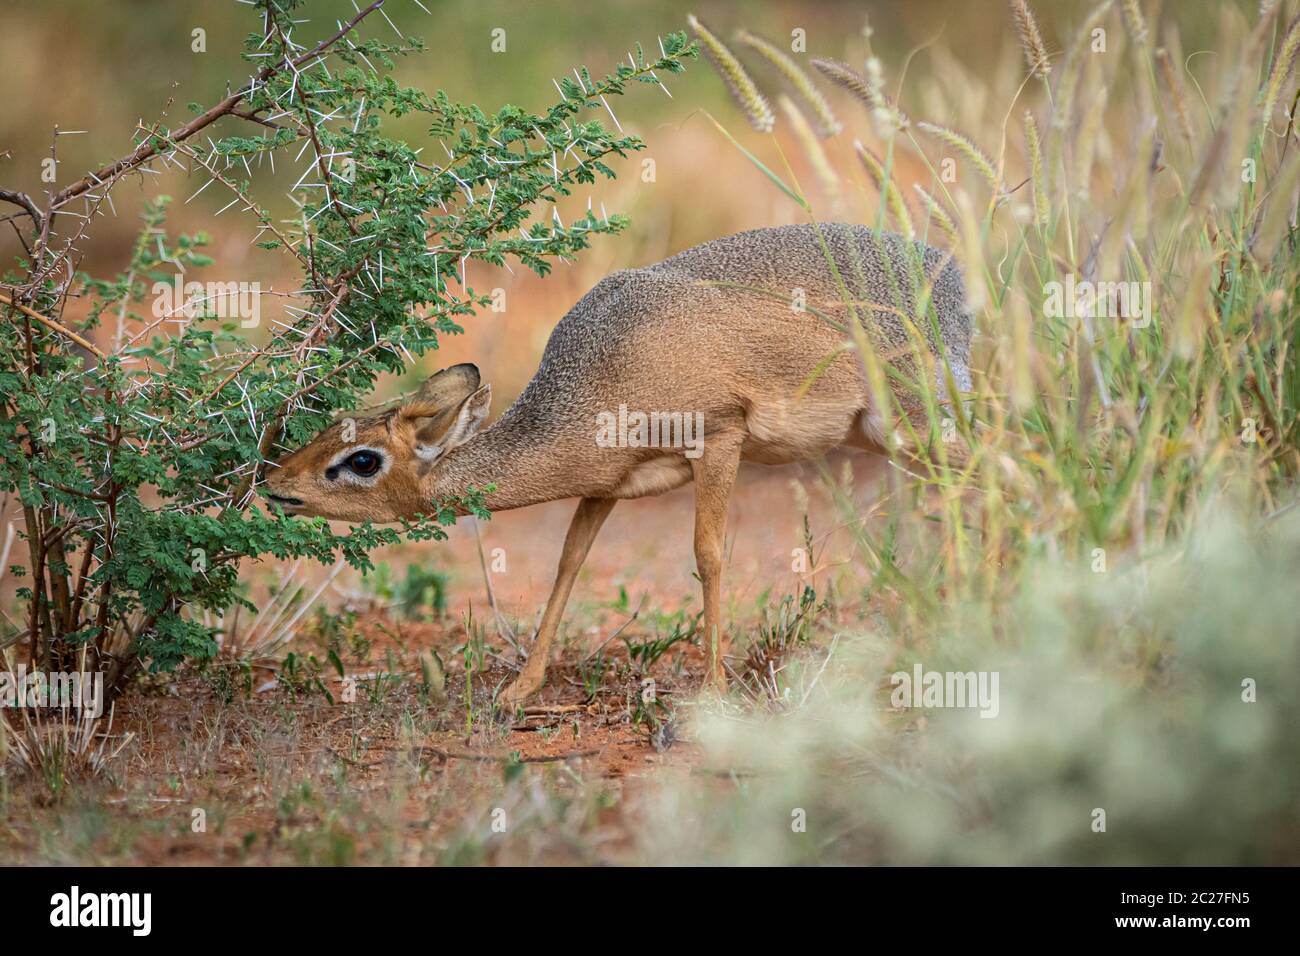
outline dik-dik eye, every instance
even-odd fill
[[[355,474],[362,477],[372,477],[379,471],[383,463],[383,459],[378,453],[367,450],[361,450],[351,455],[345,462],[345,466]]]

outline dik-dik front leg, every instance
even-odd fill
[[[698,571],[702,584],[704,615],[704,640],[709,662],[709,674],[716,688],[725,689],[726,680],[722,662],[724,639],[721,616],[721,583],[727,516],[730,498],[737,474],[743,436],[725,434],[706,438],[702,455],[691,461],[695,485],[696,512],[695,516],[694,545]]]
[[[497,699],[509,708],[519,704],[539,689],[543,683],[551,646],[558,629],[565,606],[578,573],[598,532],[617,500],[612,498],[583,498],[578,505],[566,536],[552,592],[548,601],[537,636],[526,665],[514,682],[503,690]]]

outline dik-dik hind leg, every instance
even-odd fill
[[[726,682],[722,661],[724,639],[720,607],[721,580],[728,506],[738,469],[743,438],[739,435],[720,435],[706,440],[703,455],[691,461],[694,478],[696,506],[694,544],[698,572],[702,583],[704,614],[704,639],[709,661],[709,675],[716,687],[724,690]]]
[[[497,700],[508,706],[519,704],[542,686],[551,646],[558,629],[565,606],[578,573],[598,532],[617,500],[612,498],[583,498],[578,505],[566,536],[552,592],[545,609],[538,633],[526,665],[515,681],[501,692]]]

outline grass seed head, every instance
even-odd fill
[[[776,68],[796,92],[816,122],[818,134],[824,137],[833,136],[842,129],[842,125],[834,114],[825,98],[805,71],[791,58],[767,40],[748,31],[742,31],[739,36],[740,42],[757,53]]]
[[[1051,72],[1050,61],[1035,17],[1026,0],[1009,0],[1013,23],[1031,75],[1037,78],[1046,78]]]
[[[707,55],[739,106],[756,130],[762,132],[771,132],[775,122],[775,117],[770,105],[741,63],[725,44],[692,14],[688,16],[688,24],[700,41]]]

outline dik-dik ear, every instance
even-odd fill
[[[491,385],[483,385],[475,390],[457,406],[434,415],[421,414],[426,410],[421,403],[414,403],[403,408],[401,412],[414,428],[416,437],[415,452],[418,457],[427,461],[432,461],[469,440],[479,429],[488,416],[491,400]]]
[[[413,401],[426,402],[441,409],[457,406],[478,389],[480,384],[480,374],[476,365],[469,363],[462,363],[439,371],[425,381],[414,396]]]

